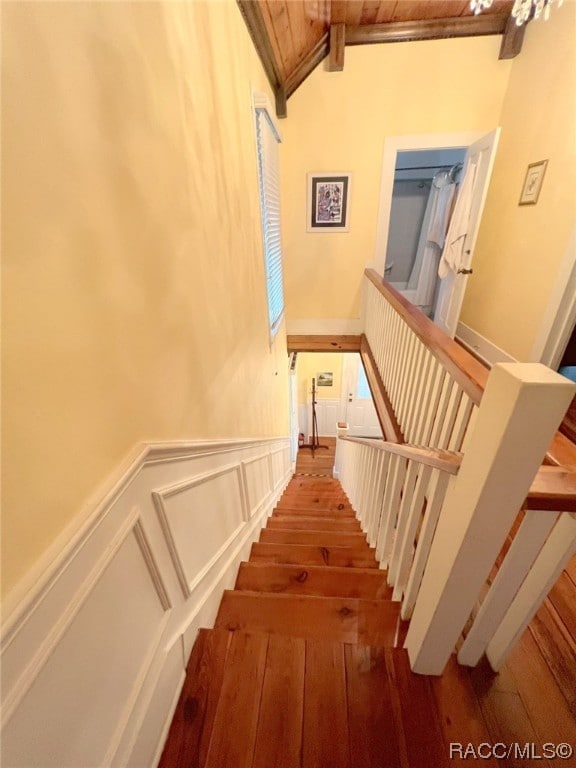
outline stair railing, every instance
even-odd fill
[[[388,570],[387,583],[393,588],[392,600],[402,602],[401,619],[409,619],[412,614],[450,475],[457,475],[462,457],[458,453],[375,440],[345,436],[345,430],[339,429],[338,461],[341,465],[340,481],[358,515],[361,525],[370,545],[375,548],[380,567]]]
[[[457,451],[461,450],[466,433],[477,407],[480,403],[487,379],[487,369],[432,323],[373,270],[368,269],[365,273],[363,305],[363,326],[365,335],[394,414],[406,442],[413,444]]]
[[[466,628],[470,628],[458,655],[461,663],[474,665],[484,652],[496,670],[576,548],[576,468],[540,467],[549,447],[576,465],[575,450],[554,434],[574,394],[574,385],[540,364],[498,364],[490,372],[382,281],[368,269],[364,313],[366,341],[394,415],[410,445],[351,439],[338,441],[337,465],[344,488],[350,497],[394,589],[394,599],[402,600],[402,618],[412,617],[406,643],[414,672],[440,674]],[[497,563],[500,569],[479,607],[480,596]],[[519,510],[525,506],[524,518],[515,532]],[[513,542],[504,557],[505,544],[511,537]]]

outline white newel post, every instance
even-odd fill
[[[343,446],[340,438],[348,435],[348,425],[343,422],[338,422],[337,427],[337,436],[333,475],[337,479],[341,479],[342,473],[342,462]]]
[[[409,654],[412,670],[416,673],[438,675],[442,673],[482,587],[525,498],[552,438],[573,396],[576,387],[566,379],[540,364],[504,363],[493,366],[458,476],[451,477],[405,643]]]

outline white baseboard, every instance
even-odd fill
[[[362,321],[359,317],[354,319],[294,319],[286,321],[286,330],[288,335],[360,335],[363,331]]]
[[[52,559],[41,576],[37,571],[12,594],[12,610],[3,627],[1,655],[3,677],[2,760],[5,766],[25,765],[29,768],[75,768],[80,765],[140,768],[157,764],[185,672],[185,664],[200,626],[212,627],[223,589],[232,586],[238,567],[292,474],[289,438],[158,444],[144,446],[132,455],[92,509],[83,509],[81,519],[68,529],[69,541],[59,540],[60,552],[51,551]]]
[[[479,358],[490,367],[496,363],[501,362],[517,362],[517,360],[499,347],[473,329],[459,321],[456,332],[456,338],[473,354]]]

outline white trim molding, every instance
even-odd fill
[[[289,437],[258,439],[158,443],[143,445],[126,459],[92,507],[86,507],[57,542],[35,570],[10,597],[11,612],[5,621],[0,644],[3,677],[2,764],[42,768],[63,765],[152,766],[157,763],[185,674],[185,666],[198,629],[212,626],[223,590],[232,585],[240,561],[244,558],[292,474]]]
[[[495,363],[505,362],[518,362],[515,358],[470,327],[460,321],[457,326],[456,335],[456,339],[474,355],[491,368]]]

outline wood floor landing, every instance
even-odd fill
[[[552,631],[543,607],[535,625],[525,633],[498,676],[484,664],[472,670],[459,666],[453,657],[441,679],[412,675],[403,645],[407,624],[399,619],[398,603],[391,603],[385,572],[380,570],[338,483],[330,478],[293,478],[251,554],[250,561],[241,564],[234,589],[224,593],[214,630],[201,630],[192,652],[185,682],[160,762],[159,768],[442,768],[471,764],[450,752],[450,745],[569,743],[576,749],[576,727],[569,638],[564,637],[558,658],[546,658],[542,638]],[[482,759],[489,768],[527,768],[525,760]],[[539,760],[533,764],[550,768],[576,766],[575,760]],[[566,616],[570,616],[557,593],[554,606]]]

